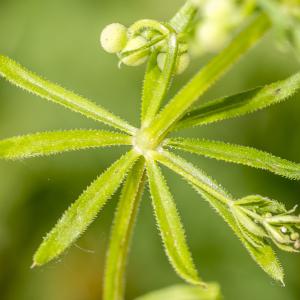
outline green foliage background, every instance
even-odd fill
[[[117,198],[112,199],[96,221],[74,247],[59,261],[39,269],[30,270],[32,256],[44,235],[93,178],[111,164],[119,155],[119,150],[104,149],[63,154],[58,156],[14,162],[0,162],[0,298],[4,300],[30,300],[34,299],[53,300],[87,300],[100,299],[103,267],[109,231]],[[100,49],[98,40],[101,29],[107,24],[116,21],[127,24],[143,18],[168,19],[184,1],[177,0],[129,0],[125,1],[117,0],[0,0],[0,53],[11,57],[37,73],[45,77],[92,99],[138,126],[143,67],[118,69],[116,58]],[[165,171],[186,227],[189,242],[201,275],[206,281],[220,281],[225,298],[231,300],[270,300],[300,300],[299,256],[280,253],[280,257],[285,267],[287,288],[282,288],[270,280],[254,263],[228,227],[195,192],[180,179]],[[287,102],[243,118],[186,131],[186,136],[209,137],[259,148],[300,163],[300,94]],[[26,93],[0,80],[0,138],[52,129],[97,128],[98,124]],[[151,210],[148,194],[143,200],[130,260],[128,276],[127,300],[151,290],[179,282],[164,255]],[[292,53],[279,51],[275,41],[275,34],[270,34],[253,50],[204,97],[202,101],[221,95],[233,93],[284,78],[298,70],[300,65]],[[191,159],[211,174],[237,197],[256,193],[283,201],[289,207],[299,203],[300,184],[265,172],[197,157],[190,155]],[[202,65],[208,60],[209,56],[194,60],[188,72],[177,78],[172,94]]]

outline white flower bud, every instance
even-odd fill
[[[226,25],[221,22],[209,21],[205,21],[197,28],[196,35],[198,42],[206,51],[213,52],[219,51],[226,44],[228,37],[227,28],[226,30]]]
[[[300,249],[300,242],[298,239],[296,242],[295,240],[294,247],[297,251],[298,250]]]
[[[299,239],[299,233],[295,232],[293,233],[292,233],[290,237],[291,237],[291,240],[295,241]]]
[[[149,54],[149,51],[140,51],[142,52],[137,52],[128,56],[122,58],[121,62],[129,66],[138,66],[146,62],[147,59]],[[144,46],[147,42],[147,40],[141,36],[138,36],[128,41],[127,45],[125,47],[122,52],[132,51],[140,48]]]
[[[176,74],[178,75],[182,74],[188,67],[190,63],[190,55],[189,57],[188,53],[186,53],[182,54],[179,58],[178,63],[177,61]]]
[[[103,30],[100,37],[100,41],[103,48],[106,52],[111,53],[115,53],[119,52],[126,46],[127,40],[127,29],[124,25],[117,23],[112,23],[114,24],[107,25]]]
[[[232,0],[211,0],[207,1],[203,8],[203,15],[208,18],[213,19],[216,21],[229,18],[231,16],[232,12],[235,12],[235,8],[234,4]]]
[[[190,60],[190,55],[189,57],[188,53],[183,53],[178,59],[176,65],[175,73],[178,75],[182,74],[187,68],[189,66]],[[166,53],[160,53],[157,58],[157,64],[161,71],[163,70],[166,62],[166,57],[167,57]]]

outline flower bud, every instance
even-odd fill
[[[296,240],[294,244],[294,248],[297,250],[299,250],[300,248],[300,240]]]
[[[221,21],[217,22],[213,19],[212,21],[208,20],[199,25],[199,26],[196,31],[196,37],[199,44],[207,51],[212,52],[216,52],[220,50],[226,43],[228,39],[228,33],[226,27]]]
[[[185,53],[181,55],[180,56],[177,61],[176,66],[175,73],[178,75],[182,74],[187,68],[190,62],[190,56],[187,54],[189,53]],[[165,65],[167,56],[166,53],[160,53],[157,58],[157,64],[161,71],[163,70]]]
[[[141,51],[137,51],[137,52],[124,57],[121,60],[122,63],[129,66],[138,66],[146,62],[147,59],[149,54],[149,50],[145,50]],[[138,36],[128,41],[127,45],[125,47],[122,52],[134,51],[146,45],[147,41],[146,39],[141,36]]]
[[[295,241],[299,239],[299,233],[295,232],[293,233],[292,233],[290,237],[291,239],[291,240]]]
[[[116,53],[121,51],[125,46],[127,42],[127,29],[124,25],[117,23],[112,23],[114,24],[107,25],[103,30],[101,34],[100,41],[103,48],[106,52],[111,53]]]
[[[203,14],[205,17],[213,19],[217,21],[221,19],[227,18],[231,15],[234,10],[235,12],[235,7],[233,1],[231,0],[210,0],[204,5],[203,10]]]

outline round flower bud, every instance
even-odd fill
[[[226,25],[221,22],[210,21],[206,21],[200,25],[197,29],[196,33],[196,37],[199,43],[206,51],[215,52],[221,49],[226,44],[228,37],[227,31],[226,29]]]
[[[300,248],[300,240],[296,240],[294,244],[294,248],[297,250],[299,250]]]
[[[190,56],[187,54],[189,53],[184,53],[178,58],[175,71],[176,75],[179,75],[183,73],[187,68],[190,62]],[[166,57],[167,57],[166,53],[160,53],[157,57],[157,64],[161,71],[163,70],[166,62]]]
[[[291,237],[291,240],[295,241],[299,239],[299,233],[295,232],[293,233],[292,233],[290,237]]]
[[[190,62],[190,55],[189,57],[188,53],[186,53],[182,54],[179,58],[178,63],[177,61],[176,74],[178,75],[182,74],[187,68],[189,66]]]
[[[213,19],[216,21],[221,19],[230,17],[231,13],[235,11],[235,7],[233,1],[231,0],[210,0],[208,1],[207,1],[203,8],[203,12],[204,16],[208,18]]]
[[[157,57],[157,64],[160,70],[163,71],[165,65],[166,59],[166,53],[159,53]]]
[[[103,30],[100,37],[100,41],[103,48],[106,52],[111,53],[115,53],[119,52],[126,46],[127,40],[127,29],[124,25],[117,23],[112,23],[114,24],[107,25]]]
[[[138,66],[146,62],[147,59],[149,54],[149,51],[138,51],[135,53],[130,55],[123,58],[122,58],[121,62],[126,65],[129,66]],[[122,52],[132,51],[140,48],[144,46],[147,42],[147,40],[141,36],[138,36],[128,41],[127,45],[125,47]]]

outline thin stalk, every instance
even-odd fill
[[[230,67],[234,65],[243,54],[259,41],[270,27],[271,23],[267,15],[260,13],[250,24],[250,25],[235,38],[227,48],[218,55],[197,74],[169,103],[158,115],[145,131],[149,139],[153,140],[154,146],[157,146],[172,127],[198,99],[201,95],[227,71]]]
[[[145,163],[144,159],[140,159],[130,172],[123,187],[120,199],[114,220],[114,224],[111,233],[111,238],[107,253],[104,281],[104,289],[103,300],[120,300],[124,299],[125,274],[127,259],[134,227],[144,187],[146,175],[144,171],[145,167]]]
[[[187,30],[197,12],[198,8],[194,3],[193,5],[193,1],[187,1],[173,18],[171,19],[170,24],[176,31],[177,33],[181,33]]]

